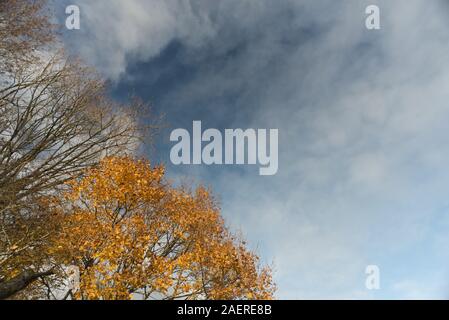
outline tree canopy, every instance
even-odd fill
[[[246,248],[246,243],[226,228],[217,203],[209,190],[203,187],[174,187],[164,178],[165,170],[162,165],[153,167],[143,158],[136,158],[138,148],[156,121],[141,120],[148,109],[147,105],[133,98],[127,105],[119,104],[108,97],[105,82],[95,71],[61,52],[54,26],[44,0],[0,0],[0,299],[130,299],[272,299],[275,290],[270,268],[260,266],[258,256]],[[69,286],[69,268],[79,269],[79,289]]]

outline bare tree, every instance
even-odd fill
[[[0,0],[0,68],[1,72],[10,71],[26,62],[34,61],[36,52],[44,46],[48,44],[52,44],[56,39],[55,30],[55,26],[51,23],[49,18],[50,14],[46,8],[46,0]]]
[[[94,164],[102,156],[118,152],[130,152],[138,141],[138,128],[135,121],[136,109],[131,107],[119,106],[105,97],[103,83],[88,70],[75,63],[68,63],[59,59],[52,59],[40,70],[33,70],[15,75],[11,84],[0,90],[0,188],[1,192],[0,203],[13,199],[15,201],[58,185],[87,166]]]

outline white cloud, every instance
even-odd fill
[[[165,101],[187,104],[245,89],[235,103],[251,110],[251,122],[245,126],[280,128],[280,164],[278,176],[260,178],[248,172],[240,176],[230,169],[213,178],[213,184],[222,196],[225,214],[233,225],[240,226],[253,242],[257,242],[265,260],[275,259],[281,298],[351,298],[388,297],[404,297],[404,291],[415,292],[409,282],[427,291],[437,290],[431,282],[388,278],[384,291],[375,294],[364,291],[364,271],[367,264],[384,264],[382,270],[388,275],[396,268],[410,267],[414,247],[426,243],[449,244],[434,226],[436,214],[446,207],[449,184],[449,141],[447,137],[449,113],[449,64],[446,57],[449,51],[448,8],[443,2],[418,0],[376,1],[381,9],[381,31],[369,31],[364,28],[364,7],[373,1],[336,2],[332,1],[251,1],[81,1],[88,15],[91,39],[81,44],[81,53],[115,79],[126,70],[127,57],[147,62],[174,40],[180,40],[189,50],[185,61],[199,64],[209,54],[221,57],[240,43],[244,45],[238,54],[221,63],[219,71],[208,65],[198,65],[198,75],[167,97]],[[446,259],[435,260],[435,267],[444,274]],[[208,179],[206,168],[195,168],[195,173]],[[430,244],[426,258],[431,259],[435,247]]]
[[[209,20],[209,8],[214,5],[207,5],[205,9],[194,1],[176,0],[157,1],[153,0],[147,1],[131,0],[123,1],[119,0],[93,1],[80,0],[76,2],[80,5],[83,15],[83,29],[89,36],[80,45],[79,50],[84,57],[112,79],[116,79],[125,72],[129,56],[141,60],[148,60],[158,55],[163,48],[173,40],[180,40],[193,47],[199,46],[207,39],[215,35],[215,31]]]

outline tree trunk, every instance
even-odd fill
[[[17,276],[9,280],[0,283],[0,300],[9,298],[20,291],[24,289],[33,282],[37,280],[38,278],[51,275],[54,272],[51,270],[43,272],[36,272],[32,270],[26,270]]]

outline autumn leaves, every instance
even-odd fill
[[[64,216],[61,233],[54,244],[58,247],[57,256],[63,258],[63,264],[74,264],[80,268],[80,290],[74,294],[74,298],[95,299],[125,299],[133,297],[174,299],[178,298],[201,299],[230,299],[243,298],[266,299],[271,298],[274,290],[269,268],[259,269],[257,257],[246,249],[240,240],[232,236],[224,226],[217,205],[207,190],[201,187],[192,192],[174,188],[163,180],[163,167],[151,168],[148,162],[127,157],[102,159],[98,167],[88,170],[84,176],[69,183],[70,189],[64,194],[70,205],[70,210],[60,208]]]
[[[0,298],[51,299],[271,299],[275,290],[270,269],[260,266],[256,255],[247,249],[243,241],[234,235],[225,227],[219,208],[210,191],[202,187],[192,190],[173,187],[164,177],[164,166],[151,167],[149,161],[135,157],[136,145],[148,130],[139,126],[144,105],[136,100],[128,106],[119,105],[107,97],[104,83],[92,70],[49,49],[54,37],[45,35],[51,26],[45,11],[44,1],[6,0],[0,3],[0,25],[14,30],[0,37],[0,150]],[[68,269],[79,269],[79,287],[71,288],[68,284]],[[15,26],[9,18],[18,11],[29,13]],[[43,56],[37,50],[49,50]]]

